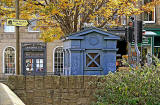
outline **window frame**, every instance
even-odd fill
[[[155,23],[156,15],[156,8],[154,6],[154,12],[153,10],[154,14],[153,12],[154,16],[152,21],[148,21],[150,20],[147,21],[143,20],[143,21],[144,25],[146,23]],[[145,12],[144,14],[143,12],[143,19],[144,19]],[[143,4],[144,4],[144,0],[143,0]],[[151,0],[153,1],[155,0]],[[149,3],[149,2],[148,1],[148,3]],[[151,10],[151,12],[152,12],[152,11]],[[149,14],[149,13],[148,12],[148,14]]]
[[[101,52],[98,50],[87,50],[84,54],[84,64],[85,70],[92,70],[90,71],[94,70],[92,71],[101,70],[102,70],[101,63],[102,65],[102,60],[103,56],[102,58],[102,52]],[[99,54],[100,58],[100,62],[98,67],[87,67],[87,64],[86,66],[87,62],[86,60],[88,59],[86,57],[88,53],[95,53]]]
[[[143,23],[155,23],[155,18],[156,12],[155,11],[156,9],[154,7],[154,14],[153,21],[145,21],[144,19]]]
[[[55,69],[55,57],[56,49],[58,48],[62,48],[63,50],[63,46],[56,46],[53,50],[53,72],[54,74],[56,70]],[[64,73],[64,52],[62,52],[63,56],[62,60],[63,66],[62,71],[63,69],[63,75]]]
[[[12,46],[8,46],[4,48],[3,51],[3,73],[6,75],[11,75],[16,74],[16,49]],[[15,66],[15,73],[5,73],[5,52],[7,48],[9,48],[10,47],[14,49],[15,56],[14,60]]]
[[[100,67],[100,53],[86,53],[86,64],[85,64],[87,68],[95,67],[93,68],[97,67]],[[93,58],[91,54],[96,54]],[[99,63],[96,61],[99,57]],[[95,63],[95,66],[91,66],[93,62],[94,65]],[[88,57],[90,61],[87,60]],[[88,61],[88,62],[87,63],[87,61]]]

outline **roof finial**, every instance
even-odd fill
[[[94,27],[94,24],[92,23],[84,23],[83,27],[84,29],[87,28]]]

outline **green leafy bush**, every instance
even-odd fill
[[[160,69],[159,62],[156,63],[158,63],[157,66],[153,65],[150,66],[140,67],[136,70],[132,70],[123,72],[124,71],[114,73],[110,73],[106,76],[104,76],[102,80],[98,84],[98,90],[96,94],[97,101],[93,104],[96,105],[160,105]]]

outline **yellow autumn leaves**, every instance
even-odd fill
[[[151,11],[155,5],[160,4],[160,0],[156,0],[153,2],[149,3],[145,5],[139,5],[137,4],[141,4],[142,0],[24,0],[20,0],[20,18],[23,19],[27,19],[29,20],[33,18],[37,20],[37,28],[41,28],[40,29],[42,33],[40,38],[46,42],[51,41],[53,41],[60,38],[61,36],[69,34],[75,32],[79,30],[83,27],[83,23],[93,22],[96,27],[103,27],[107,24],[117,25],[116,21],[122,16],[126,16],[126,17],[140,14],[145,11]],[[0,7],[0,18],[4,17],[9,18],[15,18],[15,0],[1,0]],[[8,8],[11,7],[13,8]]]

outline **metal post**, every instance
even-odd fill
[[[128,52],[128,61],[130,65],[131,63],[131,43],[129,41],[128,28],[129,27],[128,24],[128,19],[126,15],[126,21],[127,25],[126,23],[127,33],[127,37],[126,41],[127,39]]]
[[[19,75],[20,74],[19,65],[19,26],[16,26],[16,74]],[[16,19],[19,19],[19,0],[17,0],[15,1],[16,7]]]
[[[135,47],[135,48],[137,56],[137,66],[140,62],[140,52],[138,48],[137,39],[137,16],[135,14],[134,19],[134,33],[135,45],[134,43]]]

